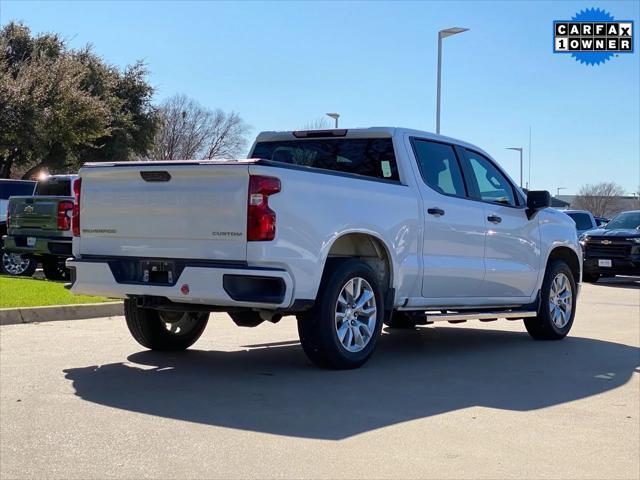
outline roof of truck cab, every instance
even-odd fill
[[[295,136],[295,133],[308,132],[327,132],[327,138],[332,138],[331,132],[342,132],[347,131],[345,135],[336,136],[333,138],[382,138],[405,134],[431,140],[455,144],[475,150],[488,156],[491,156],[478,146],[455,138],[420,130],[400,127],[368,127],[370,128],[318,129],[291,131],[266,131],[260,132],[256,138],[256,142],[265,142],[289,140],[304,140],[306,139]],[[310,140],[324,137],[313,136]]]

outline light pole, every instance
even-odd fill
[[[557,187],[557,195],[555,196],[559,196],[560,195],[560,191],[566,189],[566,187]]]
[[[436,133],[440,134],[440,122],[441,100],[441,74],[442,52],[442,39],[454,35],[470,30],[468,28],[454,27],[438,31],[438,48],[437,71],[437,94],[436,117]]]
[[[523,185],[523,148],[521,147],[507,147],[506,149],[512,150],[519,151],[520,159],[520,186],[522,189]]]
[[[335,126],[334,128],[338,129],[338,120],[340,116],[340,114],[338,113],[326,113],[326,115],[334,119],[335,121]]]

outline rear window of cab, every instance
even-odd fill
[[[263,159],[286,164],[357,175],[398,182],[399,178],[395,155],[391,138],[352,139],[348,138],[329,139],[289,140],[264,142],[258,142],[253,151],[251,157]]]

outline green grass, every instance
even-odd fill
[[[64,282],[57,282],[27,278],[21,278],[5,276],[0,276],[0,308],[27,307],[37,306],[60,305],[78,304],[104,302],[109,300],[105,298],[82,295],[75,295],[63,288]]]

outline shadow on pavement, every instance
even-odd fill
[[[596,285],[601,286],[621,288],[636,289],[640,289],[640,277],[624,276],[626,277],[618,277],[600,278],[596,284]]]
[[[235,352],[202,351],[194,350],[177,353],[138,352],[129,356],[127,362],[65,370],[66,378],[72,382],[78,396],[88,401],[125,410],[204,424],[297,437],[337,440],[386,426],[473,406],[519,411],[538,409],[580,399],[616,388],[627,382],[640,362],[640,348],[591,339],[571,337],[559,342],[535,342],[525,333],[475,329],[430,327],[383,335],[373,358],[362,369],[350,371],[326,371],[311,367],[298,344],[282,342]]]

